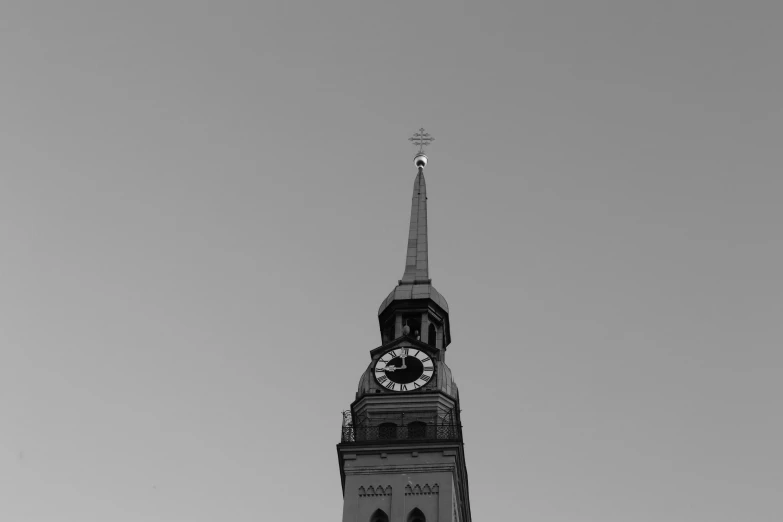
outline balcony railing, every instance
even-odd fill
[[[371,442],[393,442],[402,440],[409,441],[413,440],[428,441],[438,440],[451,441],[457,441],[462,440],[461,425],[446,425],[433,425],[395,426],[391,425],[365,426],[343,426],[341,442],[346,443]]]

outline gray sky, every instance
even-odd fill
[[[781,141],[783,134],[783,3],[774,1],[305,2],[3,1],[0,14],[0,242],[0,519],[24,522],[176,522],[340,519],[342,501],[336,453],[341,411],[349,406],[372,349],[379,344],[376,309],[403,273],[413,169],[409,136],[422,125],[435,136],[428,169],[430,273],[452,308],[451,367],[460,386],[474,519],[551,522],[777,522],[783,519],[782,318],[783,280]]]

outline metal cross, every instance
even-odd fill
[[[419,146],[419,152],[422,153],[424,147],[430,144],[434,139],[429,133],[425,132],[425,128],[420,128],[418,132],[413,135],[409,140],[410,141]]]

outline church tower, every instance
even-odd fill
[[[403,277],[381,304],[378,313],[381,345],[369,351],[371,362],[361,377],[355,399],[343,416],[341,441],[337,446],[344,501],[342,522],[471,522],[467,474],[463,444],[458,390],[446,361],[446,352],[451,340],[448,303],[433,286],[429,276],[428,255],[427,200],[424,170],[428,162],[422,148],[434,140],[423,128],[410,139],[420,147],[414,161],[418,171],[414,182],[406,262]]]

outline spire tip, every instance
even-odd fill
[[[430,144],[434,139],[430,134],[426,132],[424,128],[420,128],[418,132],[408,139],[420,148],[414,159],[414,164],[418,167],[420,171],[426,166],[428,159],[424,152],[424,147]]]

